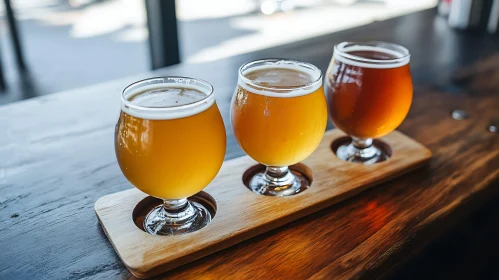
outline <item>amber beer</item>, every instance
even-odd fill
[[[182,199],[201,191],[215,177],[224,159],[226,143],[225,127],[214,99],[202,100],[208,94],[199,88],[183,84],[171,84],[166,87],[164,85],[141,88],[137,91],[132,91],[125,96],[127,102],[122,103],[122,111],[116,129],[115,141],[116,153],[120,168],[126,177],[135,187],[152,196],[164,199]]]
[[[348,46],[345,42],[343,46],[339,45],[342,51],[335,50],[332,61],[326,75],[325,89],[327,94],[330,116],[334,124],[347,134],[361,139],[381,137],[391,132],[401,124],[408,112],[411,104],[413,89],[409,66],[409,55],[404,56],[391,48],[384,48],[382,43],[377,46],[366,45],[362,46]]]
[[[232,124],[235,136],[243,150],[256,161],[268,166],[287,166],[298,163],[310,155],[321,141],[327,121],[327,108],[324,93],[320,82],[313,84],[317,79],[321,79],[320,73],[317,69],[318,74],[307,70],[303,67],[296,67],[291,62],[282,65],[274,64],[255,67],[243,72],[240,77],[231,108]]]

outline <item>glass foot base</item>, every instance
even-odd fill
[[[336,153],[337,157],[341,159],[349,162],[367,164],[372,164],[380,162],[387,160],[390,156],[384,152],[384,151],[373,145],[367,148],[361,149],[356,148],[351,144],[343,144],[337,148]]]
[[[160,235],[164,236],[179,235],[196,231],[201,229],[211,222],[211,214],[204,206],[196,202],[188,201],[185,206],[179,209],[166,211],[163,204],[154,208],[146,217],[143,224],[145,231],[153,235]]]
[[[256,193],[261,195],[272,196],[287,196],[294,195],[303,191],[310,187],[310,182],[307,177],[300,173],[295,171],[289,171],[284,177],[277,179],[273,180],[264,172],[266,171],[262,171],[255,174],[251,179],[248,186],[252,191]]]

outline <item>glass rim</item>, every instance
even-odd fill
[[[410,59],[410,53],[408,49],[398,44],[381,41],[368,41],[364,42],[356,41],[344,41],[334,46],[334,56],[338,55],[347,59],[368,64],[379,65],[383,65],[400,64],[403,62],[408,61],[404,65],[409,63]],[[351,54],[346,51],[347,45],[357,45],[363,47],[375,47],[387,50],[391,53],[397,53],[401,56],[396,58],[390,59],[379,59],[367,58],[357,55]]]
[[[204,80],[190,77],[180,76],[159,76],[157,77],[147,78],[134,82],[130,84],[124,88],[121,94],[121,103],[127,107],[139,110],[148,111],[160,112],[165,111],[171,111],[189,108],[194,107],[203,103],[208,100],[214,96],[214,88],[211,84]],[[162,82],[154,83],[159,85],[163,84],[167,85],[166,80],[179,81],[177,80],[186,81],[193,81],[201,84],[207,86],[209,92],[206,96],[199,100],[194,101],[186,104],[169,106],[165,107],[149,107],[137,105],[125,98],[125,94],[132,88],[138,86],[138,89],[142,87],[141,84],[147,85],[148,82],[155,81],[162,81]]]
[[[249,85],[255,88],[260,89],[264,89],[274,91],[286,91],[286,92],[298,90],[311,87],[319,83],[322,84],[323,75],[321,70],[313,64],[290,59],[278,58],[268,58],[266,59],[260,59],[244,63],[244,64],[239,67],[238,74],[239,78]],[[256,64],[261,63],[275,63],[277,62],[285,62],[292,63],[298,66],[303,67],[307,67],[313,71],[318,73],[318,77],[312,81],[302,85],[298,86],[276,87],[270,86],[266,86],[256,83],[244,76],[243,72],[248,68]]]

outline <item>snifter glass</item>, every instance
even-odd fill
[[[202,205],[186,198],[199,192],[213,180],[222,165],[225,153],[226,139],[224,124],[214,98],[213,87],[205,81],[184,77],[164,77],[144,80],[130,85],[123,91],[121,101],[121,112],[115,132],[115,145],[118,162],[123,173],[130,183],[146,194],[163,200],[163,204],[156,207],[146,216],[143,224],[146,231],[154,235],[176,235],[196,231],[207,225],[211,220],[210,212]]]
[[[322,75],[320,70],[312,64],[289,60],[268,59],[255,61],[245,64],[239,69],[238,82],[231,104],[231,122],[235,137],[243,150],[256,161],[266,166],[265,171],[256,173],[249,181],[248,186],[255,193],[272,196],[284,196],[293,195],[310,187],[310,181],[306,176],[294,170],[290,170],[289,166],[300,162],[310,155],[316,148],[320,142],[325,130],[327,119],[327,110],[326,101],[322,87]]]
[[[405,48],[396,44],[381,42],[344,42],[335,46],[333,56],[325,77],[324,88],[327,96],[330,116],[335,126],[350,136],[352,141],[337,148],[336,155],[346,161],[367,164],[371,164],[383,161],[389,158],[389,154],[374,143],[373,139],[387,135],[400,125],[408,113],[412,101],[413,89],[409,65],[410,59],[410,52]]]

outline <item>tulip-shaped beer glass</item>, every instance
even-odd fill
[[[137,82],[127,87],[122,94],[122,108],[115,135],[115,145],[118,162],[123,173],[130,183],[145,193],[163,200],[163,204],[153,209],[144,220],[144,230],[155,235],[176,235],[199,230],[211,221],[210,212],[200,204],[186,199],[199,192],[209,184],[219,171],[225,155],[226,137],[223,121],[215,101],[212,85],[197,79],[181,77],[166,77],[149,79]]]
[[[303,160],[312,153],[321,141],[327,123],[327,110],[326,101],[322,87],[322,75],[320,70],[311,64],[288,60],[268,59],[251,62],[243,65],[240,69],[238,75],[238,84],[232,99],[231,110],[231,121],[235,136],[242,149],[251,157],[258,162],[266,166],[266,171],[255,174],[249,181],[249,188],[256,193],[273,196],[284,196],[296,194],[310,185],[308,179],[298,172],[292,171],[287,167]]]
[[[337,156],[345,161],[370,164],[386,160],[390,156],[373,143],[373,138],[377,138],[387,135],[400,125],[407,115],[411,104],[413,91],[412,82],[409,66],[410,58],[409,51],[404,47],[390,43],[378,42],[357,43],[353,42],[344,42],[335,46],[333,57],[326,74],[324,85],[328,101],[330,116],[336,127],[352,137],[352,142],[341,146],[336,151]]]

